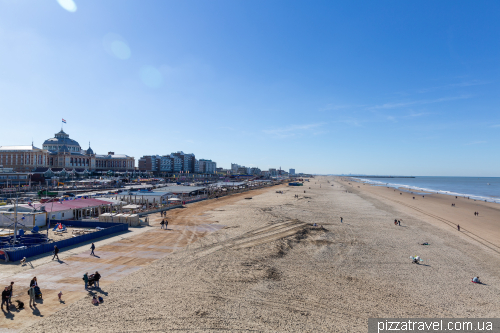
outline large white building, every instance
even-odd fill
[[[26,172],[47,169],[51,169],[58,172],[65,168],[68,171],[76,170],[77,172],[90,171],[119,171],[134,170],[135,164],[134,158],[123,154],[114,154],[113,152],[103,155],[95,154],[90,147],[86,150],[82,149],[78,142],[70,138],[68,134],[61,130],[52,138],[45,140],[41,149],[34,146],[0,146],[0,165],[12,168],[16,171]]]

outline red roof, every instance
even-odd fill
[[[48,212],[52,212],[69,210],[87,208],[96,207],[106,205],[110,205],[110,202],[96,199],[86,199],[80,198],[82,199],[67,200],[52,202],[41,204],[34,204],[31,205],[37,209],[42,206],[45,206],[45,210]],[[21,205],[28,208],[31,206],[25,205]]]

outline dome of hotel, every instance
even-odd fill
[[[80,152],[81,148],[78,142],[72,139],[70,139],[68,133],[67,135],[62,129],[60,132],[56,133],[54,138],[47,139],[43,144],[43,148],[53,152],[59,152],[57,151],[66,152]]]
[[[89,147],[86,151],[86,155],[93,155],[95,154],[91,148],[89,144]]]

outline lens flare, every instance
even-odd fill
[[[154,67],[150,66],[146,66],[141,69],[140,73],[141,79],[145,85],[146,85],[152,88],[157,88],[162,85],[163,81],[163,78],[161,73]]]
[[[108,54],[119,59],[124,60],[131,58],[131,50],[128,44],[124,38],[117,34],[113,33],[107,33],[103,38],[103,44],[104,48]]]
[[[57,1],[61,7],[62,7],[66,10],[73,13],[74,12],[76,12],[77,8],[77,7],[74,1],[72,0],[57,0]]]

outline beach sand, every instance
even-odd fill
[[[245,197],[222,204],[215,200],[203,202],[203,218],[225,227],[107,286],[103,304],[92,306],[88,296],[29,327],[26,332],[79,331],[121,332],[136,331],[177,331],[204,332],[221,331],[306,332],[367,332],[367,318],[420,317],[498,317],[500,312],[500,291],[498,233],[499,209],[494,205],[434,195],[413,201],[411,194],[399,194],[390,189],[345,182],[333,177],[316,177],[302,187],[275,187],[257,194],[248,193]],[[412,264],[409,256],[420,255],[424,260],[421,265]],[[473,276],[480,276],[485,284],[479,285],[469,282]],[[459,223],[467,231],[457,232],[454,223]],[[402,220],[401,226],[394,226],[394,218]],[[169,221],[173,228],[176,224],[175,215]],[[475,218],[472,212],[480,210],[480,218]],[[456,201],[456,207],[451,208],[451,200]],[[285,194],[277,194],[275,190],[283,190]]]

